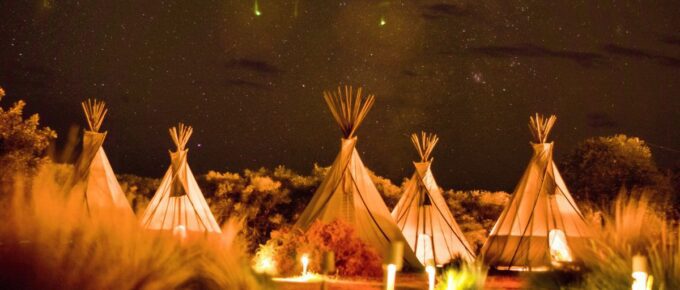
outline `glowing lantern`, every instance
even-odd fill
[[[276,263],[273,257],[274,253],[273,248],[266,246],[260,248],[256,254],[254,263],[253,268],[257,273],[264,273],[269,275],[273,275],[277,274]]]
[[[173,230],[173,236],[178,237],[179,237],[180,240],[183,241],[185,240],[187,236],[186,227],[183,225],[177,225]]]
[[[554,229],[549,232],[549,242],[550,252],[551,258],[553,262],[572,262],[573,260],[570,250],[567,244],[566,237],[563,231],[558,229]]]
[[[385,261],[386,266],[385,277],[385,290],[394,290],[395,287],[396,273],[403,265],[403,253],[404,245],[402,241],[396,241],[391,243],[390,251]]]
[[[436,269],[434,265],[434,261],[430,259],[431,260],[427,260],[425,270],[426,274],[427,272],[428,280],[428,290],[434,290],[435,285],[435,281]]]
[[[302,276],[306,276],[307,274],[307,270],[309,263],[309,258],[307,254],[303,254],[301,258],[301,263],[303,267]]]
[[[386,268],[386,276],[385,289],[388,290],[394,290],[395,288],[395,282],[396,278],[397,266],[394,264],[388,264]]]
[[[261,273],[273,273],[275,268],[275,262],[269,257],[263,257],[257,261],[255,268],[256,272]]]
[[[653,277],[648,275],[647,270],[647,260],[645,256],[639,255],[635,255],[633,258],[633,269],[632,276],[634,279],[632,286],[632,290],[647,290],[651,289],[653,282]]]

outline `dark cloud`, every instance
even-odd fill
[[[471,11],[470,7],[462,4],[435,3],[437,4],[434,4],[423,6],[422,17],[429,19],[433,19],[445,17],[462,17],[471,15]]]
[[[662,38],[661,41],[667,44],[680,46],[680,36],[669,36]]]
[[[229,86],[233,86],[244,87],[260,89],[266,89],[268,88],[264,85],[256,82],[246,80],[238,79],[228,79],[225,83]]]
[[[493,57],[523,57],[546,58],[554,58],[572,61],[584,67],[600,67],[609,64],[602,54],[590,52],[563,50],[556,50],[531,44],[520,44],[522,45],[506,46],[488,46],[474,47],[467,50],[473,53]]]
[[[591,112],[586,115],[587,120],[587,124],[589,127],[596,128],[608,128],[615,127],[617,124],[609,115],[603,112]]]
[[[672,57],[662,55],[640,49],[634,48],[625,47],[615,44],[610,44],[604,45],[604,50],[611,54],[619,55],[634,58],[651,60],[656,62],[662,65],[674,67],[680,67],[680,59]]]
[[[406,76],[411,77],[417,77],[418,75],[418,73],[412,70],[403,70],[401,73]]]
[[[238,59],[234,59],[227,62],[225,66],[229,69],[240,69],[253,71],[264,74],[275,74],[280,73],[283,71],[276,66],[263,61],[244,58],[240,58]]]

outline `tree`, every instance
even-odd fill
[[[637,188],[652,188],[661,193],[668,193],[669,184],[657,167],[652,157],[652,152],[642,139],[631,137],[622,134],[613,136],[590,138],[581,143],[569,154],[565,157],[561,165],[565,181],[576,198],[590,201],[603,206],[609,200],[613,200],[622,187],[630,189]]]
[[[6,187],[17,174],[31,174],[40,164],[46,160],[46,152],[49,145],[57,136],[56,132],[47,127],[40,127],[39,122],[39,115],[35,114],[27,118],[23,117],[23,110],[26,104],[20,100],[7,109],[0,107],[0,168],[2,168],[2,174],[0,174],[0,184]],[[0,102],[5,94],[4,90],[0,87]]]

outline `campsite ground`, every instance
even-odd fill
[[[278,279],[275,281],[280,290],[314,290],[318,289],[339,290],[362,290],[366,289],[377,290],[383,289],[382,281],[378,280],[369,281],[361,280],[334,280],[326,282],[326,288],[322,288],[323,286],[321,282],[300,282],[288,281],[284,279]],[[485,285],[485,289],[500,289],[504,290],[519,289],[527,289],[522,287],[523,281],[521,277],[506,275],[493,275],[488,277]],[[397,277],[396,289],[406,290],[427,289],[427,281],[425,275],[409,274],[402,274]]]

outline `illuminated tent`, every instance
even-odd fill
[[[83,149],[75,166],[75,172],[71,181],[72,183],[71,192],[75,194],[82,194],[85,198],[87,210],[90,215],[94,215],[101,214],[122,215],[128,218],[135,218],[134,213],[125,195],[118,182],[102,146],[108,132],[98,132],[108,110],[106,108],[104,102],[95,100],[89,100],[81,103],[89,126],[89,130],[85,130],[83,138]]]
[[[334,118],[339,125],[344,135],[339,153],[325,178],[298,220],[295,226],[306,231],[314,221],[320,220],[327,223],[339,219],[346,221],[353,226],[356,233],[363,241],[385,254],[390,248],[390,244],[395,241],[406,242],[401,232],[394,221],[387,207],[372,181],[355,147],[357,140],[354,134],[374,102],[374,96],[370,95],[363,101],[360,87],[354,97],[352,88],[346,86],[343,91],[340,87],[336,93],[324,92],[324,97]],[[421,264],[410,248],[404,247],[404,264],[414,269],[422,268]]]
[[[407,184],[405,191],[394,209],[392,214],[408,243],[415,252],[419,260],[423,263],[431,259],[438,266],[446,264],[457,257],[470,261],[474,260],[474,253],[455,220],[435,180],[430,167],[433,160],[429,157],[438,140],[437,136],[433,134],[428,136],[423,132],[420,140],[417,134],[412,134],[411,138],[421,158],[420,162],[414,162],[415,172]]]
[[[200,234],[222,233],[187,163],[187,155],[188,151],[185,147],[193,131],[191,127],[180,123],[178,127],[174,127],[169,130],[178,151],[170,152],[171,165],[164,176],[157,191],[145,211],[141,222],[143,227],[147,229],[163,231],[184,237],[188,235],[193,236]]]
[[[530,118],[530,129],[537,143],[532,143],[534,154],[523,176],[511,197],[509,203],[497,221],[481,251],[484,261],[489,265],[502,270],[521,270],[538,271],[578,261],[581,250],[586,246],[590,231],[582,215],[569,192],[553,161],[553,143],[546,142],[549,133],[556,119],[554,115],[546,119],[537,114],[534,118]]]

